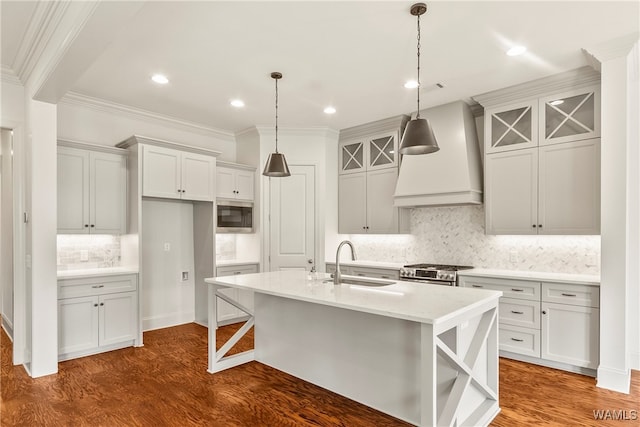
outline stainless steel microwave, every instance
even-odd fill
[[[217,203],[217,221],[216,232],[221,233],[253,233],[253,203],[249,202],[222,200],[219,200]]]

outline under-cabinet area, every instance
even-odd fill
[[[69,275],[58,280],[58,346],[59,360],[65,360],[141,344],[139,341],[138,280],[137,274],[123,274],[97,275],[88,274],[82,275]]]
[[[555,282],[552,274],[523,274],[493,271],[493,273],[465,272],[460,273],[460,286],[482,289],[498,290],[503,292],[499,305],[499,347],[502,356],[524,361],[587,374],[594,376],[599,363],[600,313],[599,283],[590,278],[565,278]]]

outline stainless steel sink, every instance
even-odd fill
[[[340,284],[348,284],[364,286],[370,286],[375,287],[386,286],[397,283],[394,281],[367,277],[342,275],[341,277]],[[332,282],[332,279],[328,279],[324,282]]]

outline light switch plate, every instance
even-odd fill
[[[181,276],[181,280],[183,281],[187,281],[188,279],[188,275],[189,277],[188,271],[182,271]]]

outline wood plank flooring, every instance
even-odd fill
[[[254,362],[212,375],[207,373],[207,329],[195,324],[189,324],[175,327],[144,333],[145,347],[130,348],[60,363],[59,374],[37,379],[30,379],[21,367],[11,366],[11,343],[5,333],[0,334],[1,365],[0,380],[0,426],[187,426],[194,425],[225,426],[403,426],[407,424],[348,399],[261,364]],[[502,359],[500,363],[500,404],[503,410],[491,425],[499,427],[545,425],[606,426],[638,426],[640,421],[594,421],[593,410],[626,410],[628,415],[640,410],[640,374],[634,371],[632,394],[626,395],[596,388],[593,378]],[[252,348],[252,338],[249,334],[232,351],[237,352]],[[232,325],[218,329],[219,333],[231,335],[238,326]]]

